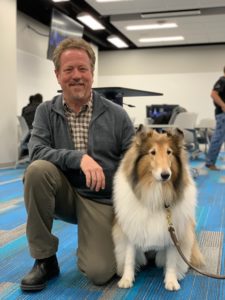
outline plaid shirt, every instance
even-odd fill
[[[91,100],[86,104],[82,106],[81,110],[77,113],[71,110],[65,102],[64,103],[64,111],[69,125],[72,138],[74,144],[75,150],[83,151],[87,152],[88,135],[89,125],[92,116],[93,106],[93,102],[91,97]]]

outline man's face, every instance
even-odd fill
[[[90,99],[91,90],[93,81],[93,72],[91,66],[90,60],[87,54],[84,50],[80,49],[68,49],[61,54],[60,61],[60,69],[55,71],[58,82],[62,88],[65,101],[71,103],[71,101],[77,101],[85,103]]]

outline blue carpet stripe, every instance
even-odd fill
[[[2,214],[0,214],[0,226],[1,230],[10,230],[26,222],[26,213],[22,202],[20,205],[15,207],[13,210],[9,210]]]
[[[1,183],[7,181],[14,179],[22,179],[24,173],[24,169],[19,170],[15,169],[17,170],[13,170],[1,171],[0,169],[0,181]]]
[[[1,233],[0,246],[2,247],[14,240],[20,237],[25,234],[26,226],[26,224],[23,224],[11,230],[7,231],[1,231]]]
[[[15,209],[14,208],[22,203],[23,204],[24,204],[24,200],[23,197],[18,198],[12,199],[11,199],[7,201],[3,202],[4,201],[0,202],[0,214],[2,214],[9,210]]]
[[[3,185],[0,186],[0,202],[8,201],[9,200],[15,198],[22,197],[23,193],[23,185],[22,181],[17,181],[19,182],[14,182]]]
[[[0,182],[0,186],[8,184],[15,182],[21,182],[21,179],[23,179],[19,177],[15,179],[7,178],[6,177],[5,181]]]

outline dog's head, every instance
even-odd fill
[[[188,178],[186,153],[184,149],[184,137],[183,132],[178,129],[173,129],[160,133],[154,130],[141,126],[137,131],[130,148],[126,153],[122,162],[121,169],[128,180],[137,198],[147,205],[152,207],[153,211],[159,207],[164,207],[165,204],[169,205],[181,198],[185,186],[188,182]]]
[[[144,126],[140,126],[137,131],[134,141],[134,146],[138,154],[136,162],[137,164],[136,169],[138,177],[142,179],[144,175],[147,178],[161,182],[166,182],[177,177],[178,167],[177,163],[179,161],[183,151],[183,141],[184,139],[183,132],[178,129],[173,129],[166,131],[160,133],[152,129],[148,129]]]

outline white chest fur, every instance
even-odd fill
[[[118,172],[114,182],[118,181],[120,184],[115,184],[114,197],[114,203],[117,219],[124,232],[130,241],[138,247],[145,251],[148,250],[153,249],[157,250],[165,247],[172,243],[168,230],[168,223],[166,217],[166,212],[162,197],[160,184],[149,191],[143,191],[142,199],[137,199],[126,178],[122,172]],[[190,219],[195,220],[196,190],[194,185],[190,183],[190,185],[185,190],[183,194],[183,198],[178,201],[175,207],[171,208],[172,214],[172,221],[178,236],[183,236],[185,231],[186,225]]]

